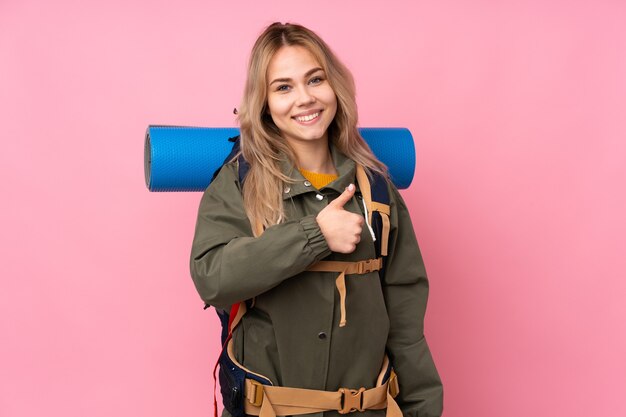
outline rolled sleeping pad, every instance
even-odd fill
[[[215,171],[223,164],[234,144],[227,139],[239,135],[239,128],[219,128],[151,125],[146,129],[144,152],[144,168],[146,185],[150,191],[204,191],[208,186]],[[408,188],[413,178],[415,165],[415,149],[413,139],[409,130],[405,128],[359,128],[360,133],[378,159],[388,167],[390,176],[397,188],[402,189]]]

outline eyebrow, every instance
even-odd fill
[[[304,78],[305,78],[320,70],[324,71],[323,70],[321,67],[317,67],[308,71],[304,74]],[[289,82],[293,80],[290,78],[276,78],[278,79],[274,79],[269,85],[272,85],[273,83],[280,82]]]

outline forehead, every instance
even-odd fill
[[[309,70],[316,67],[322,67],[310,51],[301,46],[283,46],[276,52],[270,61],[267,72],[268,83],[277,78],[290,78],[295,79],[301,77]]]

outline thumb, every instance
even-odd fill
[[[328,205],[330,205],[336,208],[343,208],[343,207],[353,196],[355,192],[356,188],[354,184],[350,184],[341,195],[334,200]]]

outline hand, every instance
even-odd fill
[[[331,202],[317,215],[316,219],[330,249],[335,252],[344,253],[352,253],[355,249],[360,240],[364,219],[361,215],[350,212],[344,209],[344,205],[353,197],[356,188],[354,184],[350,184],[341,195]]]

